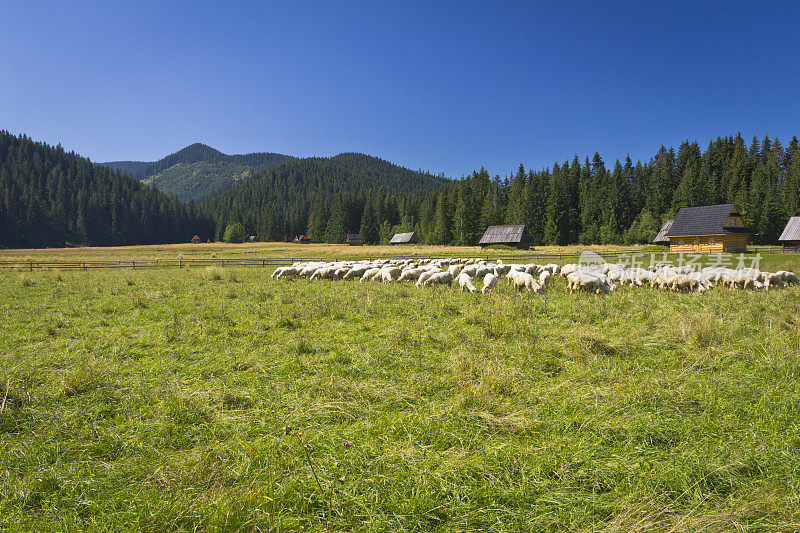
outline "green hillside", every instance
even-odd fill
[[[293,157],[274,153],[255,153],[240,155],[228,155],[201,143],[196,143],[154,162],[124,161],[107,162],[102,164],[130,174],[135,178],[153,185],[163,192],[177,196],[181,200],[199,202],[231,186],[254,172],[265,170],[294,159]]]
[[[317,241],[324,232],[328,242],[343,242],[345,233],[358,231],[365,212],[366,218],[377,222],[395,217],[400,210],[399,202],[405,202],[405,196],[435,191],[452,182],[443,177],[402,167],[376,157],[355,153],[345,153],[329,158],[308,158],[296,160],[253,175],[219,195],[208,199],[202,206],[217,222],[218,237],[227,224],[241,221],[250,232],[256,233],[261,241],[283,241],[296,234],[305,233],[311,228],[316,228]]]
[[[135,180],[123,173],[92,162],[73,153],[67,153],[59,146],[54,147],[34,141],[25,135],[15,136],[6,131],[0,131],[0,248],[63,246],[67,244],[120,245],[186,242],[195,234],[204,239],[211,237],[211,222],[200,214],[195,206],[181,202]]]
[[[240,180],[252,174],[256,169],[248,165],[231,162],[216,161],[212,162],[203,161],[194,163],[179,163],[143,179],[143,183],[151,184],[160,190],[177,196],[183,200],[200,201],[226,189]]]

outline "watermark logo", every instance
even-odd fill
[[[616,265],[631,269],[639,268],[647,270],[655,270],[661,267],[685,268],[686,270],[697,271],[707,268],[722,268],[739,271],[744,270],[759,270],[761,259],[761,253],[749,254],[741,253],[737,254],[723,253],[691,253],[671,254],[665,252],[661,253],[625,253],[616,255]],[[579,269],[590,271],[611,262],[596,252],[590,251],[582,251],[578,261]]]

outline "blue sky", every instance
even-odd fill
[[[648,159],[662,144],[676,146],[683,139],[698,140],[704,147],[709,139],[741,131],[748,140],[755,134],[788,139],[800,133],[800,4],[796,2],[750,3],[713,2],[365,2],[37,2],[1,0],[0,15],[0,128],[62,146],[96,160],[154,160],[193,142],[203,142],[228,153],[270,151],[299,156],[328,155],[349,151],[369,153],[411,167],[458,177],[480,167],[504,175],[521,164],[535,168],[598,151],[608,161],[626,157]]]

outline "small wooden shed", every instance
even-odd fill
[[[743,218],[735,204],[720,204],[716,205],[680,208],[673,223],[665,236],[669,238],[671,253],[737,253],[746,251],[747,236],[753,232],[745,226]]]
[[[193,244],[197,244],[201,242],[201,240],[198,235],[196,235],[191,239],[191,243]]]
[[[296,235],[293,241],[294,244],[309,244],[311,241],[309,237],[307,235],[303,234],[304,235]]]
[[[364,244],[364,240],[361,234],[356,233],[354,234],[347,234],[346,239],[346,244],[349,246],[361,246]]]
[[[414,244],[417,244],[419,241],[418,237],[415,232],[408,232],[406,233],[398,233],[394,235],[391,239],[389,243],[391,245]]]
[[[480,240],[478,244],[482,247],[493,245],[506,245],[524,249],[529,249],[532,240],[529,233],[524,225],[498,225],[494,226],[489,226]]]
[[[667,237],[667,233],[670,229],[675,219],[668,219],[664,224],[659,232],[653,241],[654,244],[665,245],[669,245],[671,240]]]
[[[795,216],[790,218],[784,230],[779,238],[779,242],[782,244],[784,252],[796,252],[800,251],[800,216]]]

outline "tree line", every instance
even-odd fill
[[[54,147],[33,141],[25,135],[15,136],[6,131],[0,131],[0,247],[30,247],[63,246],[69,244],[116,245],[188,242],[196,233],[203,240],[213,238],[214,222],[193,205],[184,203],[157,190],[137,182],[128,175],[90,161],[71,152],[66,153],[60,145]]]
[[[739,206],[749,227],[755,231],[754,243],[775,243],[790,216],[800,215],[800,153],[796,136],[785,146],[777,139],[752,139],[749,148],[741,134],[713,139],[703,151],[697,142],[683,141],[677,149],[662,146],[650,160],[633,162],[629,156],[608,166],[598,153],[582,160],[577,157],[534,172],[521,166],[512,176],[491,176],[484,168],[458,180],[416,180],[414,189],[404,191],[380,172],[350,175],[341,168],[334,171],[321,161],[301,169],[290,164],[257,175],[204,204],[205,211],[217,221],[216,237],[232,222],[240,222],[261,240],[286,240],[305,232],[315,242],[342,243],[347,233],[361,233],[367,244],[386,243],[395,232],[416,231],[424,244],[475,245],[489,224],[525,224],[536,244],[626,244],[651,242],[665,221],[683,207],[733,202]]]
[[[69,244],[111,245],[186,242],[196,233],[202,240],[223,240],[225,228],[237,222],[260,240],[287,241],[300,234],[308,234],[314,242],[343,243],[347,233],[361,233],[368,244],[386,243],[395,232],[416,231],[423,244],[475,245],[487,226],[497,224],[526,224],[535,244],[649,243],[667,218],[671,218],[680,207],[732,202],[738,204],[758,243],[775,243],[789,216],[800,215],[800,150],[796,136],[785,146],[777,139],[752,139],[748,146],[740,134],[715,139],[703,151],[697,142],[684,141],[677,149],[662,147],[647,162],[633,161],[628,157],[609,166],[599,155],[562,161],[540,170],[525,169],[522,165],[511,176],[491,176],[484,168],[458,180],[407,169],[364,154],[342,154],[335,157],[296,159],[252,175],[197,207],[132,179],[128,174],[89,161],[73,153],[0,130],[0,246],[19,247],[61,246]],[[192,158],[207,148],[199,144],[190,150]]]

